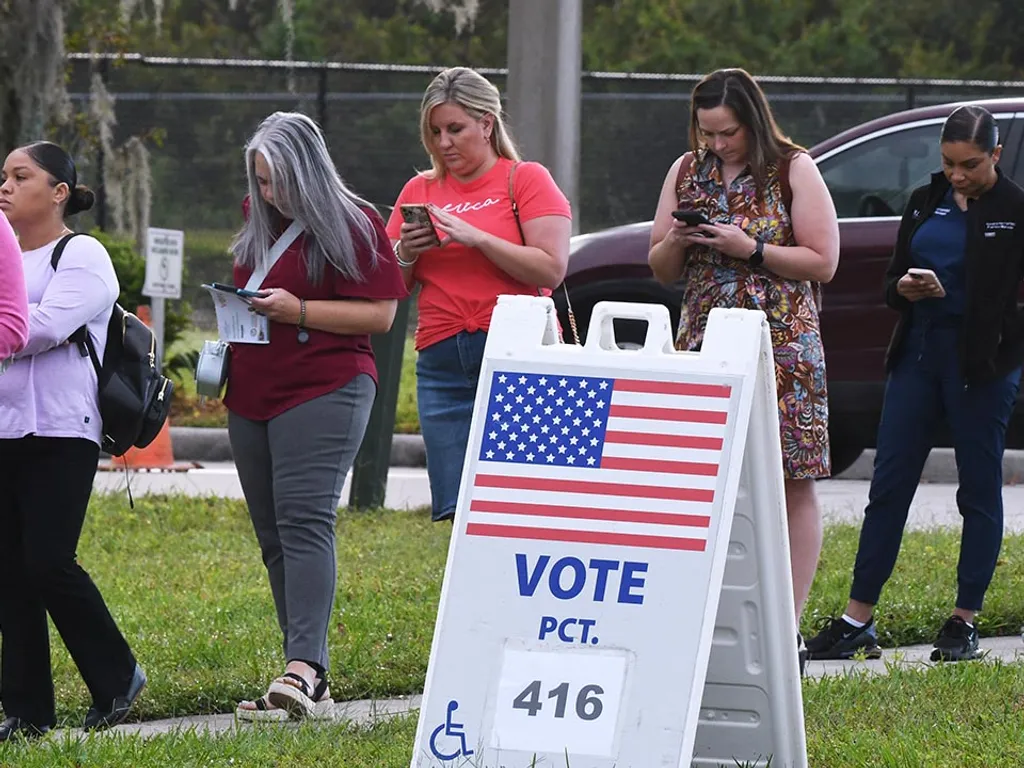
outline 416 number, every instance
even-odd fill
[[[585,721],[593,721],[601,716],[604,706],[599,696],[605,693],[600,685],[591,684],[583,686],[578,692],[575,701],[576,716]],[[539,679],[531,683],[514,699],[513,708],[525,710],[530,717],[535,717],[545,704],[541,701],[542,683]],[[565,717],[569,696],[570,683],[565,682],[547,692],[547,700],[555,699],[554,717],[560,719]]]

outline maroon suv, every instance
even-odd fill
[[[884,391],[884,355],[897,315],[883,304],[884,273],[895,241],[900,217],[910,192],[941,167],[939,140],[941,123],[959,104],[948,104],[897,113],[850,129],[810,149],[833,198],[838,213],[841,238],[840,266],[832,282],[825,286],[821,323],[828,369],[831,442],[834,474],[845,470],[866,448],[874,445]],[[677,325],[681,291],[662,287],[653,278],[647,264],[650,221],[613,228],[573,238],[566,283],[581,331],[587,328],[592,307],[600,300],[656,302],[665,304]],[[1024,99],[976,101],[990,110],[998,120],[1003,151],[999,167],[1010,177],[1024,186],[1024,162],[1020,162],[1024,123]],[[616,321],[616,338],[620,346],[642,344],[646,328],[642,322]],[[1024,421],[1015,415],[1008,432],[1007,448],[1024,448]],[[566,323],[564,295],[558,292],[560,314]],[[949,445],[949,434],[939,435],[939,445]],[[658,190],[652,186],[652,207]]]

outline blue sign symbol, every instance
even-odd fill
[[[432,732],[429,744],[431,751],[435,757],[443,761],[449,761],[459,757],[468,757],[475,753],[468,747],[463,724],[453,722],[453,716],[459,705],[456,700],[451,700],[447,706],[446,722],[440,725]],[[461,747],[454,752],[447,754],[440,751],[437,745],[437,740],[442,735],[449,737],[458,737]]]

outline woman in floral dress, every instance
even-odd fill
[[[821,549],[821,518],[813,481],[830,475],[826,373],[819,325],[820,283],[830,281],[837,267],[839,251],[838,223],[831,197],[812,159],[779,131],[763,93],[746,71],[730,68],[709,74],[693,89],[689,138],[693,148],[670,167],[661,194],[651,236],[649,263],[656,278],[666,286],[680,281],[684,293],[676,348],[699,350],[710,310],[715,307],[758,309],[767,314],[773,342],[797,622],[811,586]],[[700,212],[712,223],[689,226],[671,216],[677,208]]]

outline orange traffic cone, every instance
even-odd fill
[[[122,469],[134,469],[165,472],[183,472],[201,466],[194,462],[175,462],[174,458],[170,433],[170,418],[163,425],[155,440],[145,448],[131,448],[120,458],[107,463],[100,463],[99,470],[114,471]],[[152,327],[151,311],[149,305],[140,305],[136,313],[140,320],[148,326]]]

